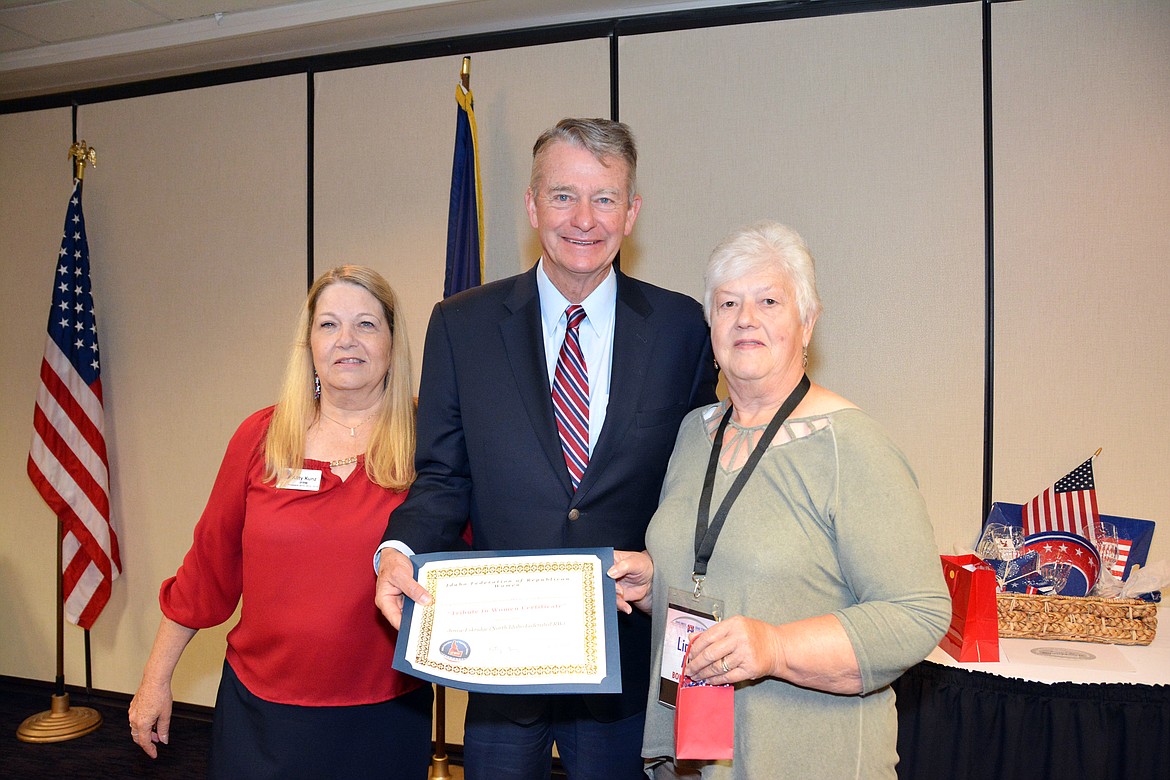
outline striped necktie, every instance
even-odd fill
[[[557,360],[552,388],[552,399],[566,464],[571,478],[574,490],[578,487],[589,459],[589,393],[587,369],[580,344],[579,327],[587,315],[581,306],[574,304],[566,309],[567,324],[565,338]]]

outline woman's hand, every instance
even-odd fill
[[[129,708],[129,720],[132,740],[137,744],[152,758],[157,758],[158,753],[156,743],[168,744],[173,701],[173,697],[169,682],[165,683],[151,683],[144,680],[133,698]]]
[[[168,744],[173,701],[171,682],[174,670],[184,649],[196,632],[163,616],[138,689],[129,707],[129,721],[131,737],[151,758],[157,758],[158,753],[156,743]]]
[[[714,684],[734,683],[774,675],[775,658],[782,653],[776,638],[775,627],[762,621],[741,616],[736,616],[716,623],[691,640],[686,674],[696,680],[705,680]]]
[[[719,684],[731,683],[771,676],[805,687],[838,694],[858,694],[862,690],[860,669],[850,640],[839,620],[834,615],[824,615],[777,626],[742,616],[737,616],[718,622],[692,640],[686,672],[693,679]]]
[[[639,552],[615,550],[614,555],[615,563],[606,573],[616,581],[617,605],[620,611],[631,614],[634,607],[648,614],[652,608],[652,588],[654,568],[653,561],[647,552]]]

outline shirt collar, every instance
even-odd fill
[[[612,329],[615,316],[617,289],[616,273],[611,266],[606,276],[594,291],[581,303],[587,314],[586,323],[592,327],[597,334],[604,334]],[[540,303],[542,323],[546,338],[563,324],[564,313],[570,303],[550,280],[544,268],[543,256],[538,264],[536,278]]]

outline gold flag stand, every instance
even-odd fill
[[[57,568],[57,594],[56,675],[57,691],[51,696],[51,709],[26,718],[17,729],[17,737],[20,741],[34,743],[49,743],[66,741],[86,735],[96,730],[102,723],[101,715],[94,709],[86,707],[70,707],[69,695],[64,689],[64,625],[63,584],[61,540],[64,525],[58,520]]]
[[[101,715],[96,710],[86,707],[70,707],[68,692],[52,695],[50,710],[42,712],[25,719],[17,731],[17,736],[20,741],[34,743],[52,743],[66,741],[86,735],[98,729],[102,722]]]
[[[57,551],[57,591],[56,608],[57,612],[56,653],[56,692],[51,696],[51,709],[26,718],[17,729],[17,738],[21,741],[33,743],[51,743],[67,741],[91,733],[101,726],[102,720],[100,713],[89,707],[71,707],[64,685],[64,621],[62,551],[63,524],[58,518]],[[77,181],[82,179],[86,163],[96,166],[96,151],[83,141],[70,147],[69,155],[75,162],[74,174]]]

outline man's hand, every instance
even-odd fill
[[[413,566],[409,558],[400,551],[387,547],[381,553],[375,592],[375,603],[391,625],[396,629],[400,627],[405,596],[422,605],[431,604],[432,596],[413,578]]]
[[[617,606],[620,611],[630,614],[635,607],[644,612],[650,613],[652,606],[653,562],[648,553],[615,550],[614,555],[615,564],[606,573],[617,582]]]

